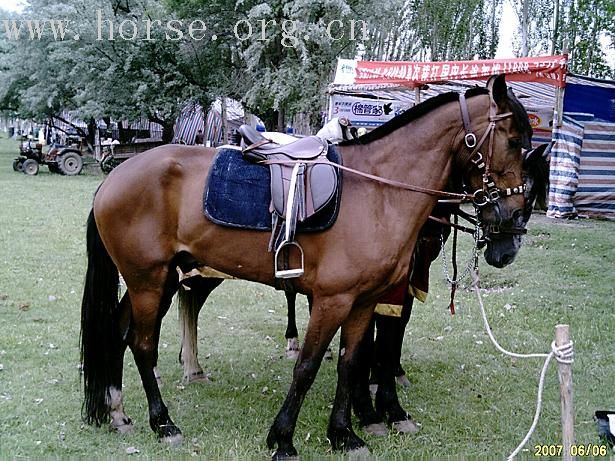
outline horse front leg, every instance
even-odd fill
[[[179,360],[183,367],[183,379],[184,383],[203,382],[209,381],[200,364],[198,358],[197,330],[199,313],[211,292],[222,283],[223,279],[219,278],[206,278],[198,276],[187,280],[183,283],[187,286],[180,286],[178,294],[178,307],[181,341]]]
[[[356,435],[352,427],[351,418],[351,403],[352,389],[357,386],[359,368],[358,363],[363,358],[361,354],[361,347],[370,323],[375,305],[354,307],[342,325],[340,347],[337,369],[338,377],[336,395],[329,423],[327,434],[334,449],[343,449],[351,456],[358,456],[370,453],[364,441]],[[370,392],[366,386],[367,394]]]
[[[375,362],[374,371],[378,385],[375,402],[376,406],[376,412],[392,426],[395,431],[406,433],[414,433],[418,431],[418,427],[412,420],[410,416],[402,407],[399,401],[396,385],[395,372],[400,366],[401,351],[403,343],[403,338],[413,302],[413,297],[407,296],[403,306],[401,318],[380,315],[376,315],[376,327],[377,331],[374,355]]]
[[[269,448],[278,447],[272,456],[272,460],[282,460],[297,456],[297,452],[293,444],[293,437],[299,412],[304,399],[316,376],[327,347],[340,326],[350,312],[353,300],[350,296],[344,295],[321,298],[315,297],[312,304],[313,308],[310,317],[304,343],[293,371],[293,379],[284,402],[273,422],[267,437],[267,444]]]
[[[181,431],[173,422],[169,416],[167,408],[162,399],[154,371],[157,362],[158,334],[160,322],[170,303],[170,297],[166,294],[162,294],[159,289],[145,289],[136,291],[129,288],[129,292],[132,305],[132,317],[131,328],[128,335],[128,342],[137,366],[148,402],[150,427],[156,433],[160,440],[174,445],[180,443],[182,439]]]

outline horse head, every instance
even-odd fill
[[[466,99],[460,97],[465,133],[461,157],[465,172],[464,185],[466,191],[473,194],[486,249],[484,255],[487,262],[491,265],[500,268],[512,263],[521,245],[521,237],[524,233],[527,222],[526,209],[528,201],[525,179],[528,176],[524,168],[523,149],[530,149],[532,132],[527,113],[522,105],[511,91],[507,88],[504,75],[490,78],[487,85],[489,92],[489,105],[488,112],[475,120],[476,135],[470,127],[468,110],[463,108]]]

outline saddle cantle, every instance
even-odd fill
[[[313,136],[298,139],[288,144],[282,144],[271,141],[249,126],[244,125],[238,130],[244,142],[243,154],[246,159],[259,163],[268,161],[277,162],[267,164],[270,170],[271,188],[272,236],[269,247],[270,251],[275,250],[275,277],[280,278],[292,278],[301,276],[304,272],[303,249],[293,240],[297,223],[302,222],[324,208],[335,195],[338,183],[338,172],[335,167],[329,164],[308,164],[301,161],[326,160],[328,144],[319,137]],[[300,252],[301,266],[294,269],[278,269],[286,263],[278,264],[284,249],[290,250],[293,246]]]

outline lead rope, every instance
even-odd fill
[[[501,346],[499,344],[494,337],[489,324],[480,292],[478,274],[472,271],[473,287],[477,296],[481,313],[486,331],[490,339],[496,348],[502,353],[509,356],[517,358],[546,358],[540,374],[537,398],[536,409],[532,424],[525,437],[513,452],[508,456],[507,461],[511,461],[515,458],[530,439],[537,425],[540,415],[542,407],[542,396],[547,367],[554,356],[558,362],[565,364],[572,364],[574,360],[573,341],[558,347],[557,347],[554,340],[551,344],[551,351],[547,354],[543,353],[521,354],[508,351]]]
[[[457,244],[458,230],[456,226],[458,225],[458,216],[456,213],[454,216],[454,222],[455,226],[453,230],[453,241],[452,254],[453,276],[453,280],[451,283],[451,289],[449,309],[452,315],[456,314],[455,313],[455,309],[454,298],[458,283],[457,274],[458,276],[457,257]]]

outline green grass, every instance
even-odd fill
[[[290,380],[292,364],[284,358],[285,296],[268,287],[242,282],[227,282],[214,292],[201,316],[199,339],[201,361],[214,378],[212,384],[183,386],[178,358],[177,310],[173,308],[163,323],[159,364],[164,382],[162,393],[171,414],[186,436],[182,447],[172,449],[157,442],[148,425],[145,397],[130,352],[125,356],[125,410],[137,422],[133,433],[122,436],[80,422],[81,390],[78,369],[79,308],[85,265],[85,222],[94,192],[102,178],[93,168],[76,178],[50,174],[45,166],[36,178],[13,172],[10,166],[18,148],[15,142],[0,139],[0,365],[0,458],[123,458],[130,446],[140,451],[131,457],[150,459],[184,458],[199,455],[208,459],[266,459],[271,454],[264,443],[268,428],[281,404]],[[419,434],[411,436],[392,435],[381,439],[365,435],[374,459],[473,458],[503,458],[517,446],[532,422],[541,359],[516,360],[504,357],[491,346],[483,328],[474,293],[462,289],[457,298],[458,315],[447,313],[448,292],[443,279],[440,259],[432,267],[432,288],[427,304],[416,304],[406,336],[403,361],[413,386],[399,391],[403,406],[423,425]],[[615,409],[615,310],[615,223],[598,221],[557,221],[534,216],[523,249],[512,266],[500,271],[481,263],[481,274],[487,310],[496,337],[504,347],[519,352],[548,352],[557,323],[569,323],[575,344],[574,385],[577,442],[599,443],[592,415],[596,409]],[[295,442],[303,459],[339,458],[330,449],[325,436],[330,404],[335,392],[335,365],[324,363],[300,413]],[[531,459],[534,444],[559,444],[559,403],[556,367],[552,366],[547,375],[543,415],[523,457]],[[297,309],[301,331],[305,328],[307,311],[303,297]],[[469,251],[464,237],[463,255]]]

